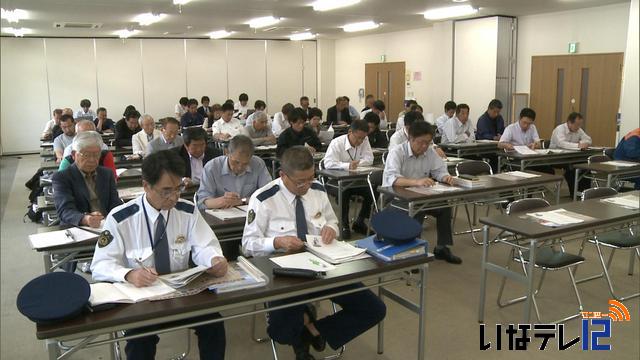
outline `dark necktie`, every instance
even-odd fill
[[[297,237],[303,241],[306,241],[306,235],[308,232],[305,214],[304,207],[300,196],[296,196],[296,200],[295,213],[296,221]]]
[[[166,231],[164,219],[163,215],[159,214],[156,222],[156,226],[154,238],[154,255],[155,267],[156,271],[159,275],[171,273],[171,270],[169,256],[169,251],[168,242],[166,238]]]
[[[153,140],[153,134],[147,134],[148,143],[149,142]]]

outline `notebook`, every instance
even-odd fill
[[[94,232],[87,231],[76,227],[73,227],[68,229],[41,233],[29,235],[29,239],[32,249],[38,249],[79,242],[91,239],[97,239],[98,235]]]
[[[367,250],[356,247],[347,242],[343,241],[333,240],[330,244],[326,244],[322,241],[321,236],[315,235],[307,235],[306,249],[324,260],[332,264],[339,264],[368,257],[365,252]]]
[[[399,245],[394,245],[387,242],[375,241],[377,235],[373,235],[356,241],[356,245],[361,248],[366,249],[366,252],[371,255],[386,262],[395,261],[421,255],[426,254],[428,245],[427,241],[420,239],[416,239],[410,242]]]

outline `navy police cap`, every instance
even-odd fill
[[[20,312],[34,322],[43,324],[68,319],[80,314],[87,305],[91,292],[89,284],[83,277],[74,273],[62,272],[55,272],[42,275],[32,280],[23,287],[17,297],[17,307]]]
[[[422,231],[422,227],[420,223],[409,216],[406,212],[393,208],[386,208],[372,217],[371,221],[371,225],[377,235],[377,241],[383,241],[395,244],[401,244],[412,241],[419,237]]]

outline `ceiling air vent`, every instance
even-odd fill
[[[62,22],[58,23],[54,23],[54,28],[58,28],[79,29],[98,29],[102,27],[102,23],[89,23],[69,22]]]

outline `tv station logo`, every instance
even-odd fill
[[[566,350],[579,343],[583,351],[609,351],[613,348],[606,340],[612,337],[612,322],[629,322],[631,318],[628,308],[621,302],[611,299],[609,303],[609,313],[590,311],[581,311],[581,324],[582,328],[581,336],[571,339],[565,339],[565,324],[509,324],[505,326],[496,323],[495,336],[493,342],[488,339],[485,324],[480,324],[480,350],[527,350],[533,339],[540,339],[538,350],[546,350],[554,338],[559,350]],[[503,344],[502,333],[506,334],[506,340]]]

